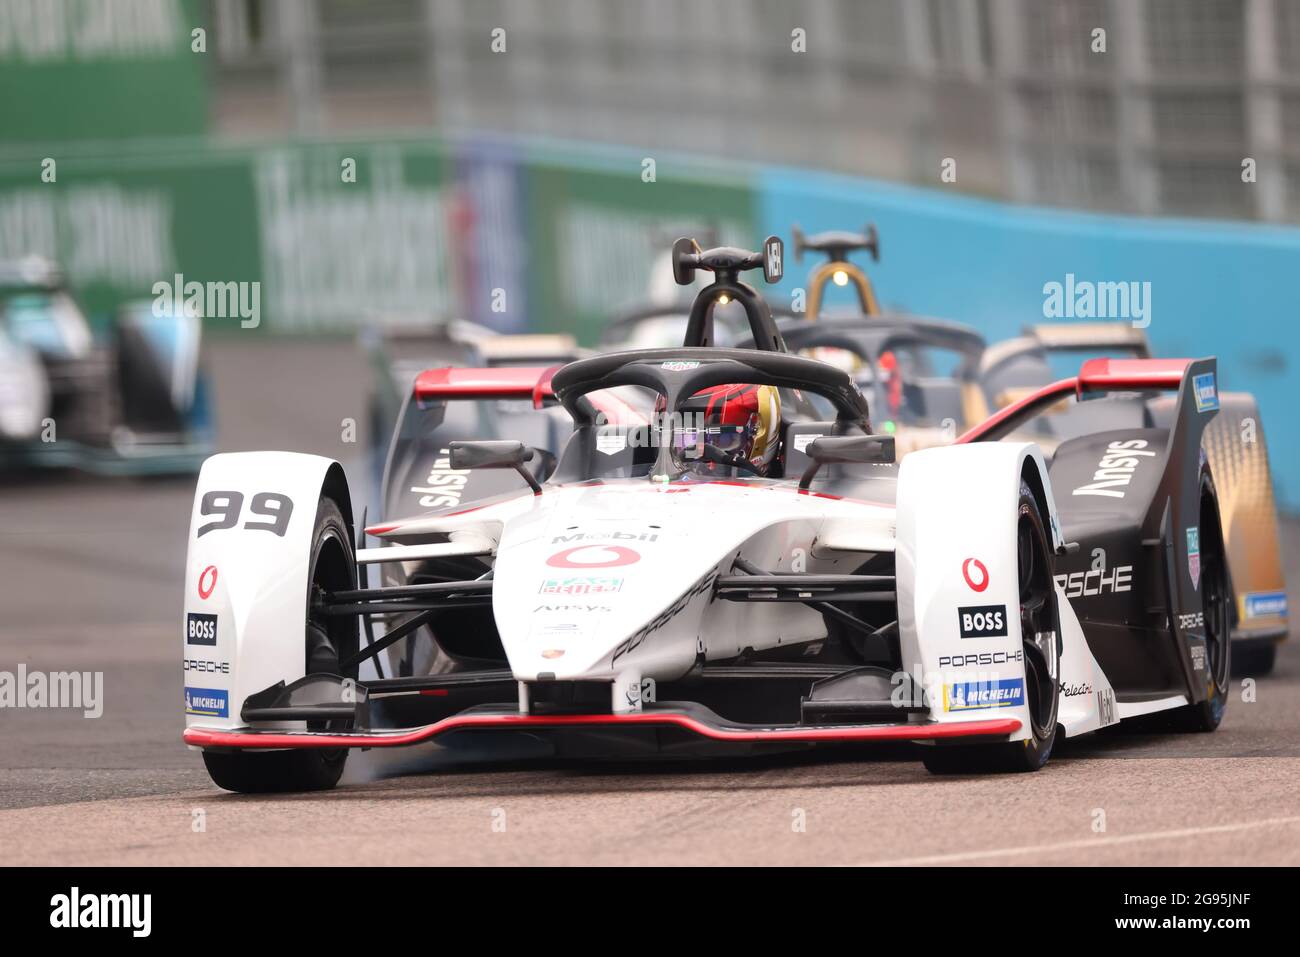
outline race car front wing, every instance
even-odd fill
[[[752,725],[726,721],[705,707],[689,703],[647,704],[642,712],[622,714],[524,714],[509,705],[480,705],[420,727],[388,730],[222,730],[193,727],[184,730],[185,744],[205,748],[263,749],[396,747],[419,744],[455,731],[487,731],[548,732],[585,729],[597,730],[674,729],[715,741],[742,743],[794,743],[935,741],[958,738],[1003,739],[1021,729],[1020,719],[1010,717],[957,722],[923,722],[863,725]]]

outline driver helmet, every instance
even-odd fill
[[[695,393],[679,406],[680,424],[676,432],[676,446],[681,458],[705,475],[729,466],[744,474],[767,476],[778,455],[781,429],[781,403],[778,389],[772,386],[741,383],[714,386]]]

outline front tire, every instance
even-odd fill
[[[312,618],[312,598],[319,590],[332,591],[355,587],[357,579],[355,556],[350,531],[338,503],[324,495],[319,501],[313,534],[304,635],[304,673],[328,673],[357,679],[357,665],[344,668],[341,663],[357,651],[356,621],[350,617]],[[347,749],[306,749],[275,751],[203,751],[204,763],[213,782],[223,789],[239,793],[303,792],[333,789],[341,778],[347,759]]]
[[[1057,600],[1051,568],[1051,551],[1038,503],[1027,483],[1021,482],[1017,529],[1021,637],[1025,679],[1025,701],[1029,715],[1029,736],[1021,741],[982,745],[927,746],[922,762],[932,774],[1032,772],[1044,767],[1050,757],[1057,733],[1061,642]]]
[[[346,763],[346,750],[337,755],[332,748],[288,751],[237,751],[225,752],[203,751],[205,766],[213,782],[222,789],[244,794],[298,792],[329,790],[337,785]]]

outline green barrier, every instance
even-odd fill
[[[209,39],[199,0],[113,0],[107,3],[64,0],[6,0],[0,4],[0,125],[5,143],[52,143],[147,136],[202,135],[208,127],[208,97]]]
[[[154,297],[161,282],[169,298],[177,286],[257,283],[258,328],[274,332],[349,332],[369,321],[413,326],[443,315],[472,318],[509,332],[531,329],[571,332],[590,342],[613,311],[643,302],[653,258],[679,233],[709,229],[737,243],[752,241],[756,194],[746,180],[722,175],[724,168],[663,158],[652,171],[632,152],[533,146],[525,150],[508,141],[427,139],[313,142],[234,147],[193,139],[138,141],[108,146],[57,149],[57,180],[42,181],[40,151],[0,155],[0,259],[36,253],[62,263],[90,312],[110,311],[123,301]],[[203,311],[212,332],[252,324],[217,304]]]
[[[526,158],[529,239],[538,329],[574,332],[583,342],[594,342],[612,313],[644,304],[651,265],[679,235],[693,235],[705,228],[733,243],[752,246],[758,242],[755,232],[756,193],[748,177],[724,176],[721,169],[684,164],[670,157],[656,161],[652,171],[645,167],[646,158],[620,151],[609,151],[600,158],[576,162],[571,155],[537,149]]]

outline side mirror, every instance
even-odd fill
[[[774,284],[780,282],[783,276],[783,255],[784,245],[779,236],[771,235],[764,241],[763,256],[763,267],[765,281],[769,284]]]
[[[690,285],[695,280],[695,258],[701,251],[699,246],[693,238],[683,237],[677,239],[673,244],[671,252],[671,259],[674,278],[677,284],[684,286]]]
[[[449,444],[450,465],[454,469],[472,469],[513,468],[522,476],[536,494],[541,494],[542,487],[524,464],[534,459],[534,450],[517,441],[454,441]]]
[[[880,258],[880,250],[878,232],[874,223],[868,225],[865,235],[867,236],[867,242],[865,247],[869,252],[872,258],[873,262],[878,262]]]
[[[801,477],[799,485],[800,490],[806,490],[821,466],[831,464],[892,464],[896,461],[894,436],[886,435],[851,435],[847,436],[822,436],[813,441],[806,450],[806,454],[812,461]]]

